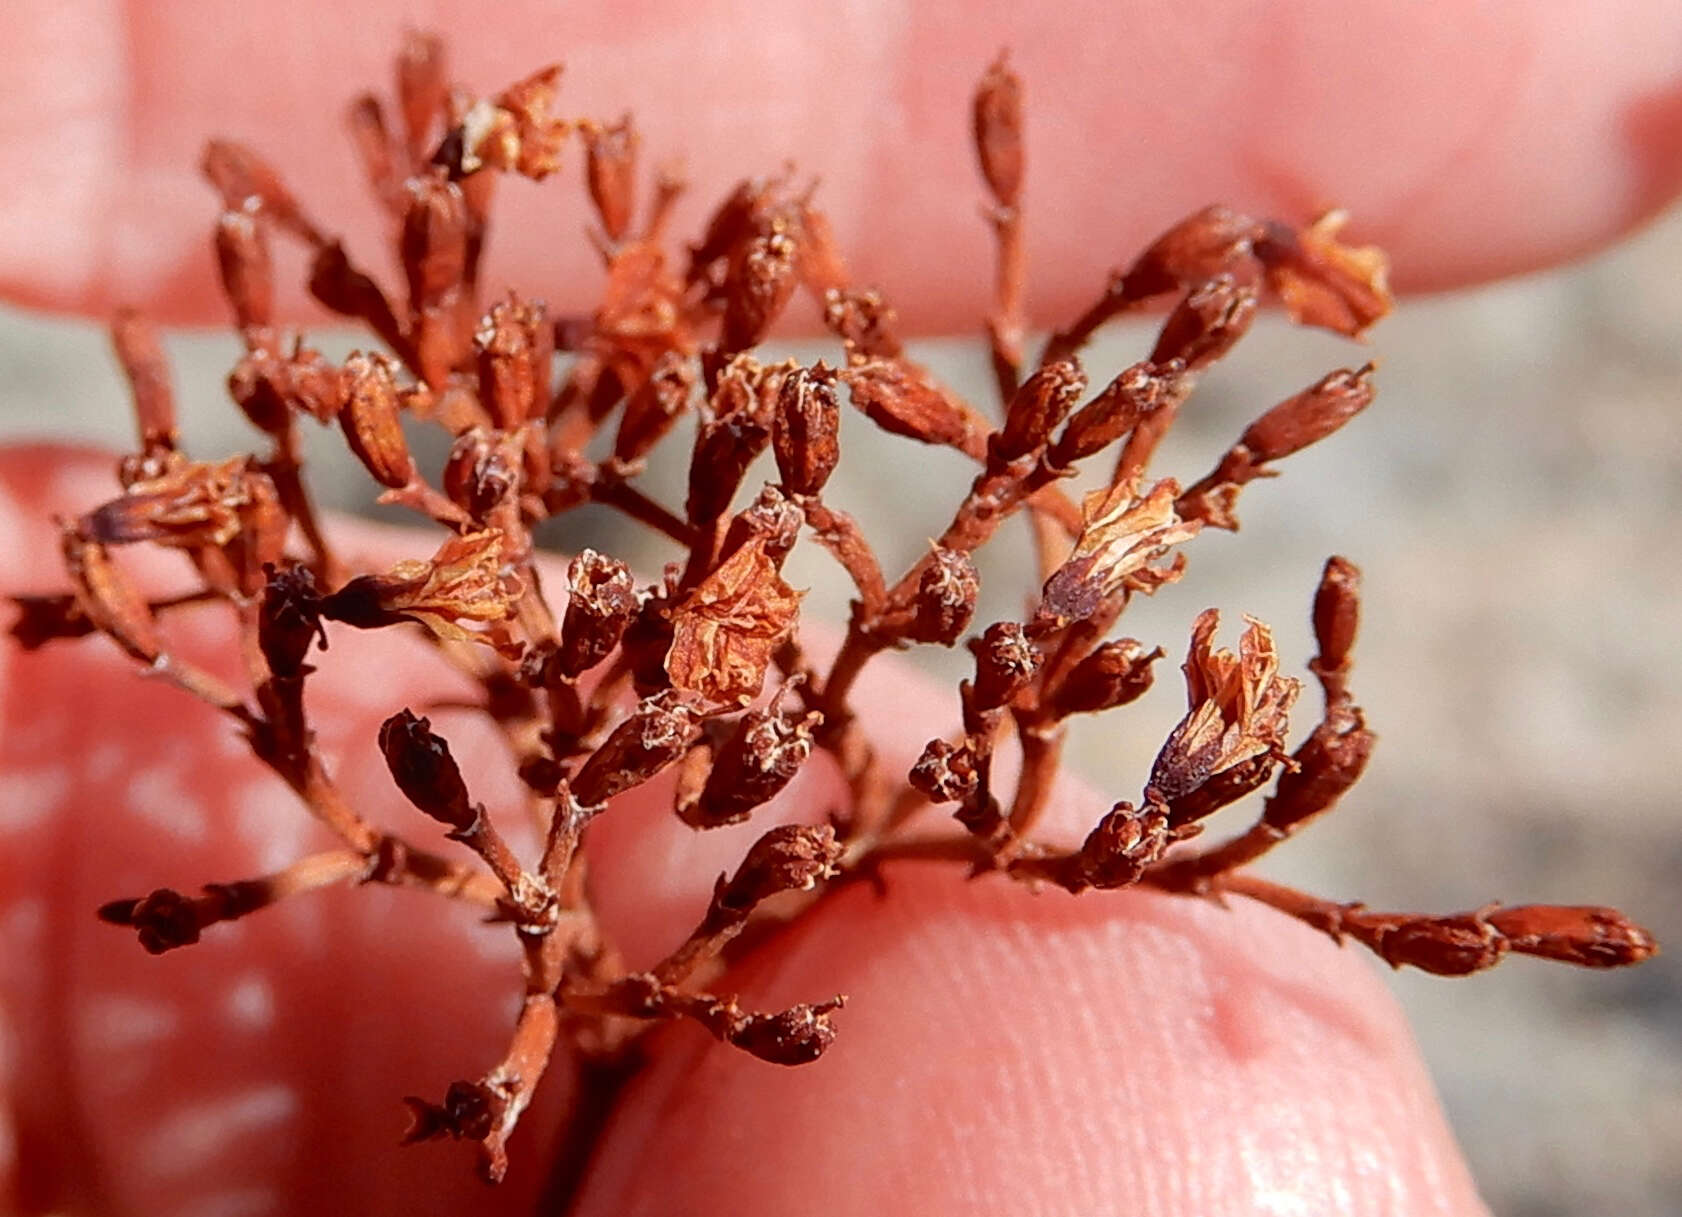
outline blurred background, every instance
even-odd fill
[[[1345,430],[1245,492],[1240,535],[1211,534],[1191,547],[1188,578],[1128,613],[1124,631],[1169,651],[1158,690],[1134,711],[1086,726],[1074,764],[1113,797],[1135,797],[1159,741],[1184,708],[1176,670],[1191,616],[1212,604],[1228,613],[1227,642],[1242,611],[1274,623],[1288,665],[1312,654],[1307,608],[1325,555],[1342,552],[1365,569],[1365,619],[1354,687],[1382,741],[1369,775],[1334,815],[1266,862],[1267,872],[1325,895],[1391,908],[1458,912],[1490,900],[1617,903],[1674,948],[1643,968],[1601,976],[1515,958],[1492,974],[1458,982],[1400,973],[1394,979],[1490,1205],[1509,1217],[1610,1213],[1663,1217],[1682,1211],[1682,858],[1675,776],[1682,725],[1682,534],[1682,213],[1674,213],[1614,251],[1577,267],[1465,294],[1409,301],[1376,331],[1380,401]],[[0,311],[0,438],[74,437],[115,446],[130,442],[125,394],[98,326]],[[1206,383],[1164,450],[1156,472],[1198,477],[1257,412],[1337,365],[1359,365],[1369,351],[1268,319]],[[880,438],[852,417],[843,443],[873,452],[845,463],[832,497],[880,537],[885,520],[905,545],[884,564],[905,563],[938,528],[967,475],[960,460]],[[221,390],[238,348],[230,335],[178,335],[169,341],[188,438],[201,457],[245,449],[255,437]],[[994,617],[1019,612],[1029,555],[1015,531],[988,552],[982,569]],[[923,343],[916,354],[979,401],[988,400],[985,358],[976,342]],[[333,502],[355,509],[373,497],[366,479],[341,457],[335,435],[313,435]],[[1086,363],[1096,385],[1149,349],[1147,328],[1108,330]],[[823,561],[797,550],[791,582],[813,588],[808,610],[840,617],[847,597]],[[585,516],[551,539],[628,553],[630,538],[609,518]],[[316,331],[317,344],[337,358],[358,339]],[[829,345],[791,345],[800,358],[837,357]]]

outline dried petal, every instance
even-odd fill
[[[1189,712],[1174,729],[1155,761],[1147,790],[1158,800],[1169,804],[1190,794],[1219,775],[1258,757],[1283,757],[1289,710],[1301,688],[1299,680],[1278,675],[1278,658],[1270,630],[1260,622],[1248,617],[1237,653],[1213,647],[1212,641],[1220,615],[1212,609],[1202,612],[1194,624],[1184,669],[1188,693]]]
[[[760,542],[752,542],[738,550],[691,592],[672,614],[673,639],[665,659],[665,669],[675,687],[694,692],[715,705],[745,704],[759,694],[777,644],[788,634],[797,616],[800,597],[782,578]]]
[[[387,574],[357,577],[323,601],[323,616],[360,628],[376,628],[400,621],[414,621],[445,640],[487,643],[510,657],[517,657],[523,648],[508,628],[524,586],[507,564],[504,555],[505,540],[500,530],[488,529],[448,538],[431,560],[398,562]]]
[[[1088,493],[1082,504],[1084,526],[1070,557],[1045,583],[1036,623],[1041,626],[1087,619],[1122,588],[1129,577],[1139,573],[1169,549],[1197,535],[1199,524],[1180,520],[1173,507],[1180,488],[1173,479],[1163,479],[1140,497],[1134,483],[1123,483],[1107,491]]]
[[[1297,323],[1322,327],[1356,338],[1389,312],[1394,303],[1387,286],[1388,260],[1376,246],[1352,247],[1341,244],[1336,237],[1348,220],[1347,212],[1329,210],[1305,230],[1297,231],[1280,224],[1266,225],[1265,234],[1256,242],[1255,251],[1265,267],[1268,282]]]

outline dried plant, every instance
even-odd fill
[[[816,1059],[843,1030],[838,995],[761,1013],[714,989],[737,944],[774,932],[831,888],[903,859],[943,860],[996,882],[1250,897],[1400,965],[1446,974],[1472,973],[1514,951],[1598,968],[1638,963],[1656,950],[1649,935],[1613,909],[1496,905],[1457,915],[1382,913],[1288,889],[1243,869],[1336,804],[1365,768],[1375,739],[1349,688],[1360,574],[1345,558],[1329,559],[1312,605],[1321,718],[1293,750],[1288,721],[1302,683],[1284,674],[1268,627],[1247,619],[1235,651],[1217,646],[1217,614],[1196,617],[1183,663],[1187,705],[1134,800],[1117,802],[1073,849],[1040,836],[1069,719],[1124,707],[1148,691],[1163,648],[1111,635],[1128,604],[1185,574],[1185,547],[1203,528],[1233,529],[1242,488],[1361,412],[1374,398],[1372,366],[1336,371],[1263,413],[1189,486],[1150,472],[1157,447],[1205,370],[1242,338],[1269,293],[1299,322],[1357,337],[1389,310],[1382,255],[1339,243],[1337,214],[1300,229],[1212,207],[1169,229],[1031,359],[1025,334],[1020,85],[1001,56],[974,97],[974,134],[997,251],[996,291],[985,321],[1002,414],[968,404],[905,354],[889,303],[851,278],[821,211],[785,178],[741,182],[682,257],[666,250],[677,181],[662,175],[639,208],[636,129],[561,116],[553,67],[486,98],[448,87],[439,44],[419,38],[400,57],[396,116],[371,95],[353,106],[352,131],[407,279],[395,292],[355,263],[252,150],[213,141],[202,166],[223,200],[214,244],[245,352],[228,380],[233,398],[269,440],[268,453],[203,462],[182,450],[158,341],[139,317],[120,316],[113,333],[139,418],[139,447],[120,464],[121,494],[62,525],[69,593],[25,600],[13,632],[24,646],[101,633],[151,671],[220,709],[341,845],[270,874],[112,901],[98,911],[156,953],[192,944],[214,926],[327,885],[371,882],[420,887],[506,923],[523,949],[524,997],[505,1057],[436,1101],[411,1099],[410,1141],[449,1136],[477,1143],[487,1179],[506,1172],[505,1144],[562,1036],[594,1055],[621,1054],[647,1026],[683,1018],[762,1060],[790,1066]],[[399,790],[479,861],[476,866],[370,821],[344,796],[313,736],[304,698],[330,623],[367,630],[415,627],[483,690],[481,709],[505,736],[528,795],[523,809],[477,802],[444,737],[410,707],[393,706],[377,741]],[[674,769],[674,813],[697,832],[743,820],[774,798],[818,751],[835,759],[852,797],[823,825],[770,827],[718,883],[700,924],[649,970],[628,971],[592,910],[587,826],[622,794]],[[486,306],[479,265],[498,174],[546,178],[579,141],[607,285],[592,317],[552,317],[541,302],[509,293]],[[823,497],[837,464],[844,399],[893,436],[963,452],[976,472],[929,551],[891,581],[857,521]],[[299,461],[299,420],[337,425],[387,502],[413,509],[443,533],[433,556],[370,572],[350,569],[311,504]],[[908,774],[890,770],[860,726],[853,695],[860,674],[883,652],[962,643],[974,654],[973,676],[957,686],[961,732],[929,742]],[[533,527],[587,503],[611,507],[675,547],[679,558],[648,586],[620,559],[586,548],[569,563],[564,596],[547,596],[534,564]],[[275,324],[269,248],[276,237],[303,243],[317,301],[367,326],[383,348],[333,363]],[[779,572],[806,528],[856,586],[851,622],[831,662],[816,664],[803,644],[800,597]],[[1023,619],[977,623],[977,553],[1013,515],[1032,524],[1040,587]],[[158,617],[209,600],[238,618],[246,683],[238,688],[166,649]],[[1173,300],[1150,355],[1091,391],[1080,352],[1110,318]],[[811,293],[842,350],[835,366],[763,362],[752,353],[798,291]],[[183,551],[197,580],[174,597],[148,602],[125,574],[120,552],[141,543]],[[645,460],[688,412],[697,425],[681,507],[644,481]],[[1219,845],[1196,842],[1209,815],[1272,783],[1253,826]],[[404,421],[444,429],[453,447],[434,481],[411,455]],[[497,824],[533,816],[542,851],[522,858]],[[1083,465],[1102,455],[1107,471],[1080,497],[1068,489]],[[996,757],[1012,735],[1022,758],[1014,782],[1001,782]],[[769,449],[777,481],[749,487],[749,469]],[[955,828],[929,831],[928,806],[950,806]]]

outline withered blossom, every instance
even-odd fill
[[[1327,439],[1374,398],[1372,368],[1335,372],[1259,416],[1191,487],[1152,472],[1163,439],[1206,368],[1245,337],[1269,294],[1299,322],[1356,336],[1389,310],[1382,254],[1341,244],[1337,213],[1300,228],[1212,206],[1171,227],[1036,351],[1026,329],[1024,85],[1001,55],[977,88],[969,116],[996,256],[992,298],[978,302],[998,395],[989,408],[969,403],[904,354],[891,301],[852,279],[831,225],[793,173],[741,180],[687,248],[671,239],[682,182],[660,171],[645,224],[635,224],[638,137],[629,123],[562,113],[559,67],[548,67],[487,98],[453,87],[443,42],[417,33],[402,44],[393,105],[366,94],[352,106],[352,136],[404,276],[395,288],[316,224],[269,164],[241,144],[213,141],[202,163],[220,201],[209,230],[244,349],[228,385],[270,452],[205,463],[184,455],[157,335],[130,314],[112,332],[133,395],[138,443],[119,463],[120,494],[60,528],[68,590],[21,600],[10,632],[26,648],[97,633],[145,668],[219,710],[337,843],[266,875],[109,901],[98,912],[154,953],[189,946],[229,922],[329,885],[401,884],[463,903],[518,935],[523,993],[503,1055],[432,1102],[412,1097],[409,1141],[467,1140],[491,1182],[513,1169],[507,1143],[557,1050],[592,1060],[591,1085],[633,1074],[641,1031],[674,1018],[771,1064],[804,1065],[846,1032],[838,995],[757,1012],[712,989],[745,945],[780,934],[837,884],[873,879],[902,858],[946,862],[981,877],[1085,892],[1134,886],[1258,901],[1394,964],[1463,975],[1519,953],[1595,968],[1637,964],[1658,949],[1647,931],[1610,907],[1516,905],[1445,915],[1376,911],[1262,880],[1244,869],[1350,796],[1376,740],[1350,689],[1360,573],[1346,558],[1329,559],[1313,603],[1321,718],[1290,752],[1286,720],[1302,685],[1284,674],[1268,628],[1248,619],[1235,651],[1215,647],[1215,610],[1197,616],[1184,666],[1189,707],[1155,758],[1138,803],[1116,801],[1073,849],[1042,838],[1070,717],[1117,710],[1147,694],[1162,648],[1111,635],[1134,597],[1180,577],[1200,527],[1236,528],[1236,494],[1301,447]],[[444,737],[408,708],[392,705],[377,738],[395,785],[448,833],[443,853],[365,819],[333,778],[335,762],[310,725],[306,688],[318,668],[358,664],[357,647],[327,647],[326,620],[367,628],[418,622],[475,687],[470,701],[507,745],[485,756],[521,779],[523,807],[477,802]],[[827,823],[770,826],[723,876],[694,929],[647,969],[631,971],[591,903],[589,823],[638,789],[697,830],[785,814],[775,804],[814,760],[826,767],[834,804],[802,809]],[[606,279],[595,310],[568,317],[479,282],[497,171],[549,178],[577,136]],[[975,465],[931,548],[895,578],[861,524],[824,497],[839,467],[839,388],[887,434],[956,449]],[[318,525],[295,442],[296,416],[338,422],[380,497],[449,532],[432,557],[372,571],[349,564]],[[857,681],[881,653],[918,644],[969,647],[974,675],[956,686],[955,719],[900,773],[862,726]],[[676,559],[650,584],[617,556],[584,547],[560,579],[539,579],[532,534],[538,522],[593,502],[674,547]],[[337,363],[274,327],[271,241],[300,244],[316,299],[368,327],[376,347]],[[806,630],[783,563],[807,536],[839,564],[857,594],[834,655]],[[1016,516],[1031,523],[1039,566],[1021,584],[1023,619],[978,622],[980,551]],[[158,618],[190,603],[236,621],[245,686],[233,687],[168,651]],[[840,349],[835,364],[772,363],[752,350],[799,291],[811,293]],[[1114,316],[1173,297],[1148,357],[1122,370],[1083,366],[1089,338]],[[124,576],[117,548],[144,543],[186,553],[197,582],[172,596],[148,600]],[[644,470],[691,409],[698,415],[686,478],[661,487]],[[1209,815],[1273,783],[1248,829],[1211,847],[1195,841]],[[450,452],[435,488],[410,454],[404,427],[442,430]],[[543,846],[535,863],[516,857],[498,825],[529,811]],[[584,1162],[600,1121],[570,1120],[563,1157]],[[770,448],[778,481],[757,487],[748,470]],[[1014,777],[993,761],[1008,746],[1021,757]]]

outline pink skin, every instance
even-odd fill
[[[930,4],[851,27],[829,8],[743,3],[726,17],[658,3],[583,14],[532,3],[503,4],[511,32],[485,37],[484,7],[445,0],[416,17],[454,34],[462,77],[492,87],[550,47],[569,62],[568,106],[608,114],[633,98],[653,155],[688,147],[699,207],[740,172],[799,153],[865,279],[878,280],[921,328],[968,328],[987,271],[961,107],[978,67],[1009,40],[1032,96],[1030,225],[1040,319],[1062,318],[1100,283],[1105,265],[1181,213],[1213,199],[1287,217],[1342,202],[1418,288],[1444,286],[1545,265],[1595,247],[1663,205],[1682,171],[1682,14],[1665,2],[1502,3],[1423,26],[1400,8],[1322,0],[1278,13],[1238,0],[1118,6],[1041,5],[992,24]],[[1395,1006],[1366,961],[1265,910],[1135,895],[1071,899],[900,867],[887,900],[847,891],[729,981],[761,1005],[850,994],[836,1050],[816,1067],[778,1071],[674,1027],[614,1112],[586,1182],[581,1213],[1250,1213],[1283,1204],[1342,1214],[1482,1212]],[[228,727],[91,643],[0,661],[0,1210],[159,1213],[529,1211],[569,1095],[559,1069],[517,1140],[510,1182],[492,1194],[472,1180],[462,1150],[394,1148],[403,1093],[431,1094],[493,1060],[506,1033],[517,970],[502,933],[419,895],[370,889],[309,896],[157,961],[90,914],[107,897],[248,874],[317,845],[286,793],[228,745]],[[299,96],[335,99],[380,71],[405,17],[395,4],[360,6],[347,29],[343,7],[24,2],[8,15],[10,86],[0,94],[0,150],[28,188],[0,196],[0,291],[16,303],[102,314],[119,296],[173,320],[218,320],[205,254],[208,197],[190,170],[207,120],[271,153],[318,217],[367,216],[331,109],[292,110]],[[604,913],[637,959],[679,938],[741,842],[689,833],[650,800],[615,808],[593,840]],[[347,786],[371,818],[448,849],[388,785],[372,746],[378,719],[448,688],[404,640],[339,632],[313,709]],[[111,491],[106,460],[32,448],[0,456],[0,589],[56,590],[49,513],[81,511]],[[493,264],[542,289],[575,282],[585,304],[597,273],[551,235],[586,221],[511,185],[505,201],[532,221],[503,228]],[[862,689],[873,730],[910,748],[947,726],[951,700],[883,667]],[[770,816],[816,816],[839,792],[817,772]],[[1071,785],[1056,804],[1065,831],[1091,822],[1100,801]],[[366,531],[347,542],[381,554],[422,552],[426,542]],[[474,780],[493,808],[513,801],[509,778]],[[466,720],[443,712],[437,723],[468,752]],[[210,650],[220,637],[201,621],[182,645]],[[350,238],[372,249],[371,218]]]

